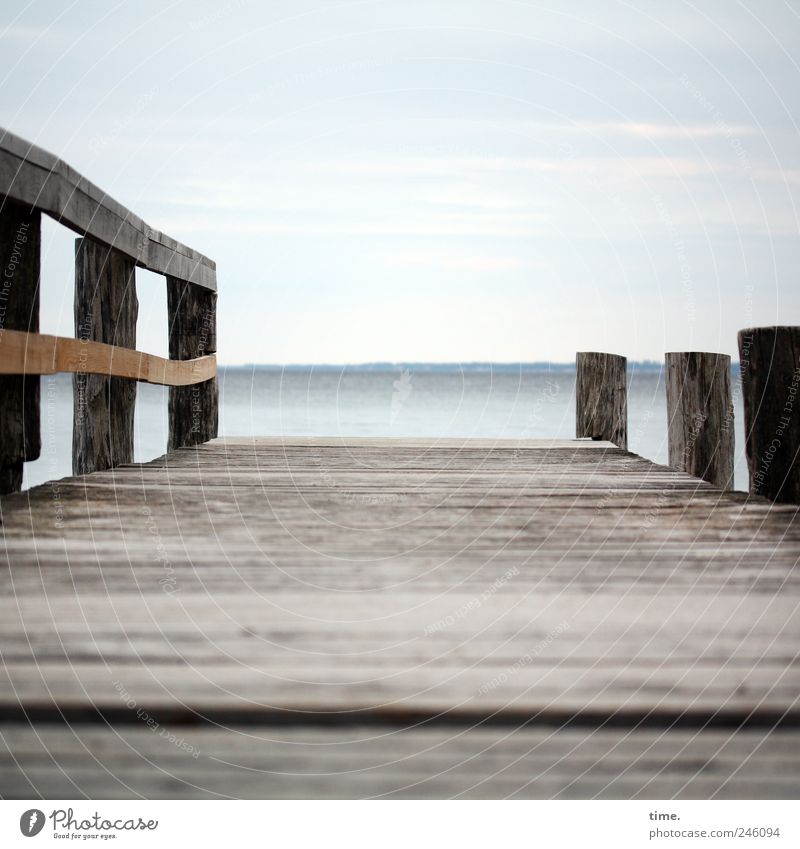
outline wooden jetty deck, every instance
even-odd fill
[[[800,613],[800,524],[795,507],[720,489],[602,442],[564,441],[265,439],[221,439],[175,451],[155,461],[78,476],[2,498],[2,646],[0,795],[4,797],[537,797],[541,798],[796,797],[800,783]]]

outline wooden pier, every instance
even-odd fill
[[[728,492],[600,442],[215,440],[150,462],[69,479],[3,500],[2,687],[3,797],[240,796],[795,797],[799,775],[800,528],[794,508]]]
[[[796,798],[800,775],[800,521],[797,508],[800,359],[798,328],[753,329],[740,335],[751,493],[731,492],[730,374],[721,354],[676,352],[669,357],[670,469],[625,451],[627,435],[626,362],[621,356],[585,352],[578,359],[577,440],[217,439],[215,271],[210,259],[153,230],[59,160],[7,133],[0,142],[3,265],[15,269],[0,330],[0,582],[0,796],[7,798],[245,797]],[[38,334],[38,217],[49,213],[77,231],[75,340]],[[75,372],[74,476],[19,493],[23,464],[39,454],[39,374]],[[152,463],[132,464],[133,379],[170,385],[170,451]],[[135,267],[165,274],[168,293],[170,360],[135,351]]]

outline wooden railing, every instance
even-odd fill
[[[74,384],[73,469],[76,474],[110,468],[133,460],[133,425],[137,380],[169,386],[169,449],[200,443],[217,436],[218,403],[216,373],[216,267],[212,260],[153,229],[57,157],[0,128],[0,452],[0,492],[5,493],[20,489],[24,462],[38,458],[41,448],[39,396],[40,375],[71,371]],[[42,212],[80,234],[75,246],[75,339],[39,334],[39,295]],[[166,276],[169,338],[169,360],[135,350],[138,306],[135,279],[136,266]]]

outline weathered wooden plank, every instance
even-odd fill
[[[168,582],[126,595],[92,591],[53,599],[41,593],[0,602],[1,633],[21,631],[26,638],[7,645],[0,697],[0,714],[8,714],[21,699],[29,707],[68,710],[87,701],[106,712],[119,708],[118,680],[143,707],[164,713],[188,708],[204,714],[358,711],[380,716],[399,713],[430,717],[453,711],[476,718],[498,711],[532,719],[543,714],[566,716],[588,709],[607,716],[666,712],[675,715],[719,712],[745,717],[760,710],[795,712],[800,680],[796,646],[800,630],[798,591],[759,595],[728,590],[704,598],[684,589],[663,588],[655,595],[632,588],[623,593],[601,589],[589,594],[572,590],[516,587],[513,572],[494,585],[473,577],[469,588],[430,593],[393,586],[346,594],[330,588],[284,589],[278,598],[260,598],[245,590],[191,594],[170,569],[163,570]]]
[[[722,489],[733,488],[734,462],[734,439],[733,408],[730,383],[730,357],[722,354],[699,352],[670,352],[665,355],[669,458],[670,466],[705,480]]]
[[[76,373],[119,377],[158,385],[185,386],[209,380],[216,375],[216,358],[213,354],[192,360],[176,361],[127,348],[87,340],[18,331],[4,331],[0,337],[0,375],[15,374],[42,375],[61,373]]]
[[[167,276],[167,291],[170,358],[176,360],[196,360],[216,352],[216,293],[173,277]],[[169,397],[169,450],[205,442],[216,437],[218,430],[218,388],[216,376],[201,383],[196,383],[189,387],[171,387]]]
[[[750,480],[750,492],[783,503],[800,504],[800,326],[744,328],[738,335],[745,422],[746,451]]]
[[[538,455],[543,459],[549,458],[551,450],[558,449],[573,453],[580,450],[599,450],[618,447],[611,442],[588,439],[515,438],[480,438],[443,437],[429,438],[411,437],[407,438],[314,436],[310,437],[289,435],[280,437],[260,436],[234,437],[227,436],[215,443],[222,451],[245,447],[284,447],[348,448],[353,447],[383,449],[390,448],[395,453],[405,453],[418,448],[436,448],[435,456],[440,460],[443,452],[449,449],[467,456],[472,452],[479,456],[485,456],[487,448],[511,450],[526,448],[548,452]]]
[[[41,242],[41,221],[39,212],[5,197],[0,197],[0,331],[0,341],[11,336],[13,331],[39,331],[39,285]],[[24,461],[38,458],[41,449],[39,401],[40,397],[39,378],[31,375],[2,375],[0,379],[0,495],[21,489]]]
[[[84,237],[75,242],[75,329],[78,342],[88,340],[135,350],[138,307],[135,284],[135,264],[123,254]],[[133,460],[133,431],[136,394],[136,384],[131,379],[92,373],[83,368],[80,354],[73,380],[73,474],[82,474],[114,467]]]
[[[627,450],[627,360],[624,356],[594,352],[577,352],[576,357],[576,434],[578,438],[588,437],[594,440],[606,440],[623,449]]]
[[[118,251],[140,266],[161,274],[168,274],[211,290],[216,290],[216,268],[213,261],[151,227],[57,157],[0,127],[0,192],[24,205],[42,211],[74,230]]]
[[[632,725],[649,718],[667,723],[682,718],[696,722],[735,723],[764,716],[766,722],[777,722],[782,716],[796,723],[797,682],[784,663],[765,663],[749,669],[731,665],[720,657],[704,663],[681,663],[663,669],[650,659],[636,665],[576,667],[517,662],[505,665],[427,666],[418,669],[388,670],[377,662],[342,668],[330,658],[327,673],[302,666],[253,666],[227,661],[190,665],[178,656],[168,665],[58,658],[37,664],[9,662],[0,671],[1,692],[12,694],[0,700],[0,718],[19,721],[27,715],[49,719],[65,716],[71,719],[99,711],[115,723],[126,713],[119,685],[146,711],[184,723],[199,715],[211,721],[274,721],[301,718],[334,721],[343,713],[365,720],[419,722],[443,715],[459,722],[483,722],[499,713],[510,722],[567,722],[578,717],[589,723],[623,722]]]
[[[180,798],[579,798],[795,798],[797,786],[800,742],[795,731],[745,730],[638,730],[436,726],[405,729],[391,725],[344,728],[237,726],[216,729],[200,726],[175,726],[154,715],[150,724],[117,727],[112,731],[91,725],[0,725],[0,794],[5,798]]]

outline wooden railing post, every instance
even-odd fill
[[[87,237],[75,241],[75,289],[74,312],[76,337],[82,341],[97,341],[127,348],[135,348],[138,307],[135,285],[135,265],[132,259]],[[73,474],[82,474],[106,469],[133,461],[134,424],[136,381],[123,378],[81,373],[80,368],[73,378],[74,425],[73,430]]]
[[[577,352],[576,358],[576,435],[579,439],[587,437],[597,440],[607,440],[627,451],[627,361],[624,356],[594,352]]]
[[[0,196],[0,334],[6,330],[39,332],[39,289],[41,242],[41,213],[27,206]],[[21,490],[24,462],[36,459],[41,451],[40,417],[40,378],[35,375],[6,375],[0,377],[0,494]]]
[[[169,330],[169,358],[179,360],[192,359],[216,352],[216,292],[167,275],[168,326]],[[170,388],[169,401],[169,435],[168,450],[205,442],[216,437],[218,430],[218,389],[216,377],[206,381],[188,386]]]
[[[733,485],[734,463],[734,443],[733,410],[730,377],[730,357],[722,354],[699,352],[670,352],[665,355],[668,428],[669,466],[703,479],[722,489],[731,489]]]
[[[764,496],[776,502],[800,504],[800,326],[772,326],[744,329],[738,333],[745,426],[746,451],[751,494]]]

